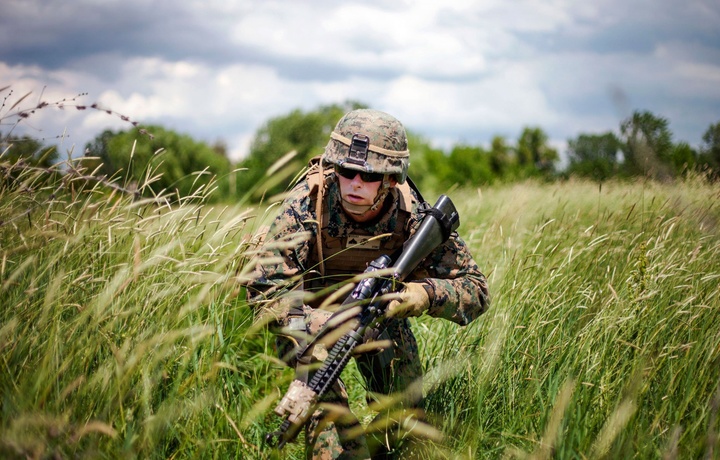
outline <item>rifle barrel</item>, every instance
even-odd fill
[[[426,216],[418,230],[406,243],[401,254],[393,265],[396,278],[400,281],[404,280],[421,261],[425,258],[437,247],[446,241],[451,232],[456,230],[459,225],[459,215],[452,201],[446,195],[441,195],[436,204]]]

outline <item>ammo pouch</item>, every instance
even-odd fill
[[[289,307],[287,314],[280,329],[275,331],[276,338],[275,340],[278,356],[291,367],[296,367],[297,363],[296,355],[298,350],[305,344],[307,335],[307,328],[303,309],[302,302],[292,302]]]
[[[304,315],[297,316],[293,315],[288,315],[288,324],[282,329],[291,333],[288,335],[295,336],[292,332],[296,331],[300,331],[307,334],[307,327],[305,321]]]

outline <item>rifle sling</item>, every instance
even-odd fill
[[[418,211],[424,214],[428,214],[435,218],[440,225],[440,227],[444,241],[448,239],[452,232],[452,222],[450,216],[444,213],[435,207],[431,207]]]

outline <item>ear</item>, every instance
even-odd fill
[[[390,188],[394,188],[397,184],[398,183],[395,177],[396,176],[390,176],[389,179],[389,186]]]

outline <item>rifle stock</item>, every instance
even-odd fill
[[[441,195],[434,207],[425,210],[426,215],[417,231],[403,246],[403,250],[392,265],[390,256],[383,255],[371,263],[365,273],[378,271],[380,276],[364,278],[344,301],[343,305],[357,304],[362,301],[370,301],[362,309],[356,326],[344,335],[334,344],[319,370],[313,373],[308,383],[295,379],[275,409],[275,413],[284,419],[277,431],[266,434],[266,442],[272,446],[276,445],[280,449],[295,438],[310,416],[321,399],[340,376],[352,356],[353,350],[362,342],[364,333],[384,314],[388,301],[381,298],[386,294],[394,292],[400,288],[401,284],[423,260],[436,248],[445,242],[453,231],[459,226],[459,216],[452,201],[446,195]],[[299,355],[306,353],[314,341],[300,351]],[[391,275],[387,276],[389,268]]]

